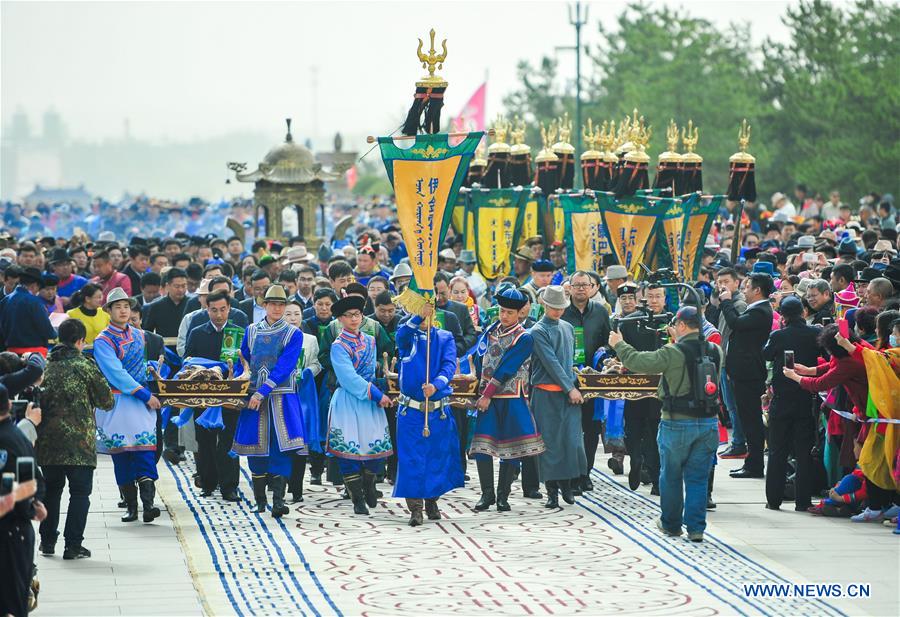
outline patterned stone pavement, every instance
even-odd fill
[[[190,480],[190,463],[164,473],[161,489],[187,555],[189,567],[206,612],[216,614],[392,615],[396,614],[531,615],[584,614],[710,615],[767,614],[842,615],[841,608],[820,600],[751,598],[744,595],[741,583],[804,582],[801,576],[739,551],[713,531],[701,546],[680,538],[665,538],[654,528],[659,507],[648,497],[632,492],[602,472],[594,473],[595,490],[561,511],[546,511],[537,502],[514,496],[512,513],[476,513],[470,507],[478,498],[474,488],[459,489],[442,502],[445,519],[413,530],[406,525],[408,515],[400,501],[385,497],[369,518],[353,516],[348,502],[331,487],[313,487],[289,516],[279,521],[253,513],[246,484],[240,506],[197,496]]]

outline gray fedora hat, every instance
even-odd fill
[[[547,307],[555,309],[565,309],[570,305],[570,301],[565,292],[562,286],[554,285],[550,285],[540,290],[540,300]]]
[[[131,301],[131,299],[122,287],[116,287],[108,293],[104,307],[109,307],[113,303],[118,301],[125,300]]]

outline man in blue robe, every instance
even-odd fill
[[[145,358],[145,340],[143,331],[130,325],[132,300],[122,288],[115,288],[109,292],[104,308],[110,314],[110,325],[95,338],[93,356],[101,372],[109,383],[114,395],[115,405],[111,411],[96,410],[97,438],[97,452],[112,455],[116,480],[126,504],[126,513],[121,520],[129,523],[137,519],[137,500],[139,492],[143,507],[143,522],[150,522],[160,515],[160,511],[155,505],[155,481],[158,477],[155,454],[156,448],[156,414],[152,411],[160,408],[160,402],[147,387],[147,366]]]
[[[498,512],[511,510],[508,500],[511,485],[520,459],[544,453],[545,447],[527,403],[531,356],[533,348],[532,338],[519,321],[529,299],[522,292],[511,288],[501,292],[495,298],[499,306],[499,320],[484,332],[476,349],[475,364],[480,380],[480,397],[475,405],[479,412],[469,453],[475,457],[482,494],[474,510],[483,512],[496,502]],[[501,460],[496,495],[494,489],[493,457]]]
[[[451,332],[427,326],[429,317],[434,311],[433,305],[427,303],[422,316],[415,316],[398,327],[396,338],[400,358],[399,381],[400,392],[397,429],[398,471],[393,496],[405,498],[411,514],[409,526],[423,525],[423,506],[429,520],[440,520],[441,516],[437,503],[438,497],[451,490],[464,485],[464,476],[459,454],[459,441],[453,414],[446,402],[452,391],[450,384],[456,369],[456,346]],[[428,427],[429,435],[425,436],[425,413],[428,413]]]
[[[267,317],[247,327],[241,346],[241,355],[250,367],[250,390],[252,394],[246,408],[241,411],[234,439],[233,452],[247,457],[252,476],[253,489],[258,513],[263,513],[267,505],[266,490],[267,484],[271,485],[273,494],[272,517],[277,519],[290,512],[284,501],[287,482],[291,472],[291,458],[288,452],[307,448],[302,414],[296,392],[296,382],[299,377],[297,366],[303,343],[302,331],[282,320],[287,301],[285,290],[280,285],[273,285],[267,290],[263,302]]]

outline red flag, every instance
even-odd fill
[[[483,82],[464,106],[460,112],[453,120],[453,129],[460,132],[469,131],[481,131],[485,129],[485,111],[486,89],[486,82]]]
[[[347,188],[352,191],[356,184],[358,180],[358,173],[357,168],[355,165],[346,171],[346,178]]]

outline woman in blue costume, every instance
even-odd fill
[[[469,452],[475,457],[482,494],[474,510],[483,512],[496,502],[498,511],[510,511],[508,497],[519,459],[540,454],[546,450],[527,402],[530,367],[533,344],[531,336],[520,323],[528,298],[517,289],[508,289],[495,296],[499,307],[499,320],[484,332],[476,349],[475,360],[476,369],[480,377],[480,397],[475,405],[479,411]],[[496,495],[494,489],[493,458],[501,459]]]
[[[464,475],[459,455],[459,441],[454,416],[447,403],[447,399],[452,393],[450,383],[456,371],[456,346],[451,332],[432,327],[426,332],[426,323],[422,316],[414,316],[398,328],[396,338],[400,358],[399,381],[400,395],[397,422],[398,471],[393,497],[404,497],[411,514],[409,526],[423,525],[423,506],[429,520],[440,520],[441,516],[437,501],[440,496],[464,484]],[[433,312],[433,305],[427,304],[423,314],[426,320]],[[429,435],[424,436],[426,406],[427,406]],[[426,379],[426,359],[430,352],[429,369]]]
[[[299,401],[296,392],[296,384],[299,374],[297,367],[303,344],[302,331],[282,320],[287,300],[285,289],[278,284],[268,288],[264,300],[266,318],[247,327],[241,346],[241,354],[250,367],[250,389],[252,395],[246,408],[240,412],[232,451],[247,457],[252,476],[253,489],[258,513],[264,512],[267,506],[266,485],[271,485],[273,494],[272,517],[279,518],[290,511],[284,501],[287,482],[291,472],[291,459],[289,452],[306,447],[305,429]]]
[[[93,356],[100,370],[109,383],[114,394],[115,405],[110,412],[95,411],[97,430],[97,452],[112,455],[116,480],[126,504],[126,513],[121,520],[128,523],[137,519],[137,498],[139,492],[143,508],[143,522],[150,522],[160,515],[160,511],[155,505],[155,481],[158,477],[155,458],[156,444],[156,410],[160,408],[160,403],[147,387],[147,367],[145,359],[144,331],[129,325],[132,301],[121,287],[109,291],[104,309],[110,314],[110,325],[95,338]]]
[[[337,458],[344,481],[353,503],[355,514],[369,515],[368,508],[378,505],[374,478],[381,468],[381,460],[389,457],[393,452],[386,416],[382,408],[391,405],[390,399],[374,384],[376,365],[376,345],[373,337],[360,331],[365,303],[364,297],[353,295],[340,299],[332,308],[333,315],[339,319],[343,329],[331,346],[330,357],[338,386],[330,402],[327,447],[327,452]]]

